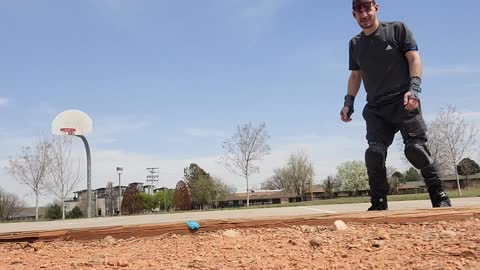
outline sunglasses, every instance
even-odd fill
[[[374,1],[370,1],[370,2],[357,3],[353,5],[353,11],[359,13],[363,12],[361,11],[370,12],[372,10]]]

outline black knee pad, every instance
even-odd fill
[[[406,157],[411,164],[416,168],[420,170],[424,169],[425,168],[433,163],[433,160],[430,153],[426,147],[425,145],[412,142],[413,143],[406,143],[404,152]]]
[[[368,149],[366,150],[365,155],[365,160],[366,166],[368,170],[375,171],[381,169],[385,167],[386,154],[387,148],[382,144],[371,143]]]

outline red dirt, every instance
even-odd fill
[[[116,239],[112,237],[106,237],[100,240],[39,242],[35,243],[0,243],[0,269],[191,269],[379,269],[480,269],[480,219],[473,217],[458,221],[436,221],[416,223],[384,224],[364,224],[347,222],[348,229],[344,231],[336,231],[331,228],[333,224],[326,226],[290,226],[282,227],[234,229],[190,234],[168,234],[142,238]]]

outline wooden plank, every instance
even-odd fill
[[[376,224],[385,223],[390,224],[413,223],[459,220],[471,219],[480,217],[480,207],[469,207],[467,208],[452,208],[432,209],[408,211],[407,210],[399,211],[366,212],[358,213],[328,214],[301,216],[299,217],[281,217],[221,220],[211,220],[199,221],[201,225],[199,232],[208,232],[227,229],[258,228],[269,227],[285,227],[297,225],[324,226],[331,226],[335,221],[340,219],[347,223],[366,224]],[[185,223],[161,223],[159,224],[153,224],[105,227],[74,229],[6,233],[0,234],[0,242],[25,242],[65,240],[87,240],[100,239],[109,235],[119,239],[123,239],[133,237],[147,237],[156,236],[164,234],[185,234],[190,233]]]

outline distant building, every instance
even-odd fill
[[[24,208],[20,210],[17,214],[11,216],[7,219],[14,221],[31,221],[35,220],[36,212],[36,211],[35,207],[27,207],[29,208]],[[42,207],[38,207],[39,215],[39,219],[43,219],[45,216],[46,208]]]
[[[91,216],[103,216],[115,214],[118,214],[119,210],[118,204],[118,200],[119,186],[113,186],[111,192],[106,188],[100,188],[92,191],[92,209]],[[87,190],[82,190],[74,192],[75,196],[72,203],[72,210],[74,206],[78,206],[84,215],[86,217],[87,209]],[[124,194],[128,186],[121,186],[122,196],[120,199],[120,205],[121,205]]]
[[[64,202],[65,206],[65,210],[67,213],[72,211],[75,206],[77,206],[77,201],[75,197],[71,198],[67,198]]]
[[[250,205],[259,205],[280,204],[284,204],[286,203],[300,201],[301,199],[300,197],[280,190],[251,190],[249,200]],[[236,192],[238,193],[228,194],[225,199],[219,202],[219,207],[239,207],[246,206],[247,200],[247,192]]]
[[[474,188],[480,188],[480,173],[476,174],[467,176],[459,175],[459,180],[461,189]],[[447,190],[456,190],[458,187],[456,175],[448,175],[442,177],[443,182]]]

